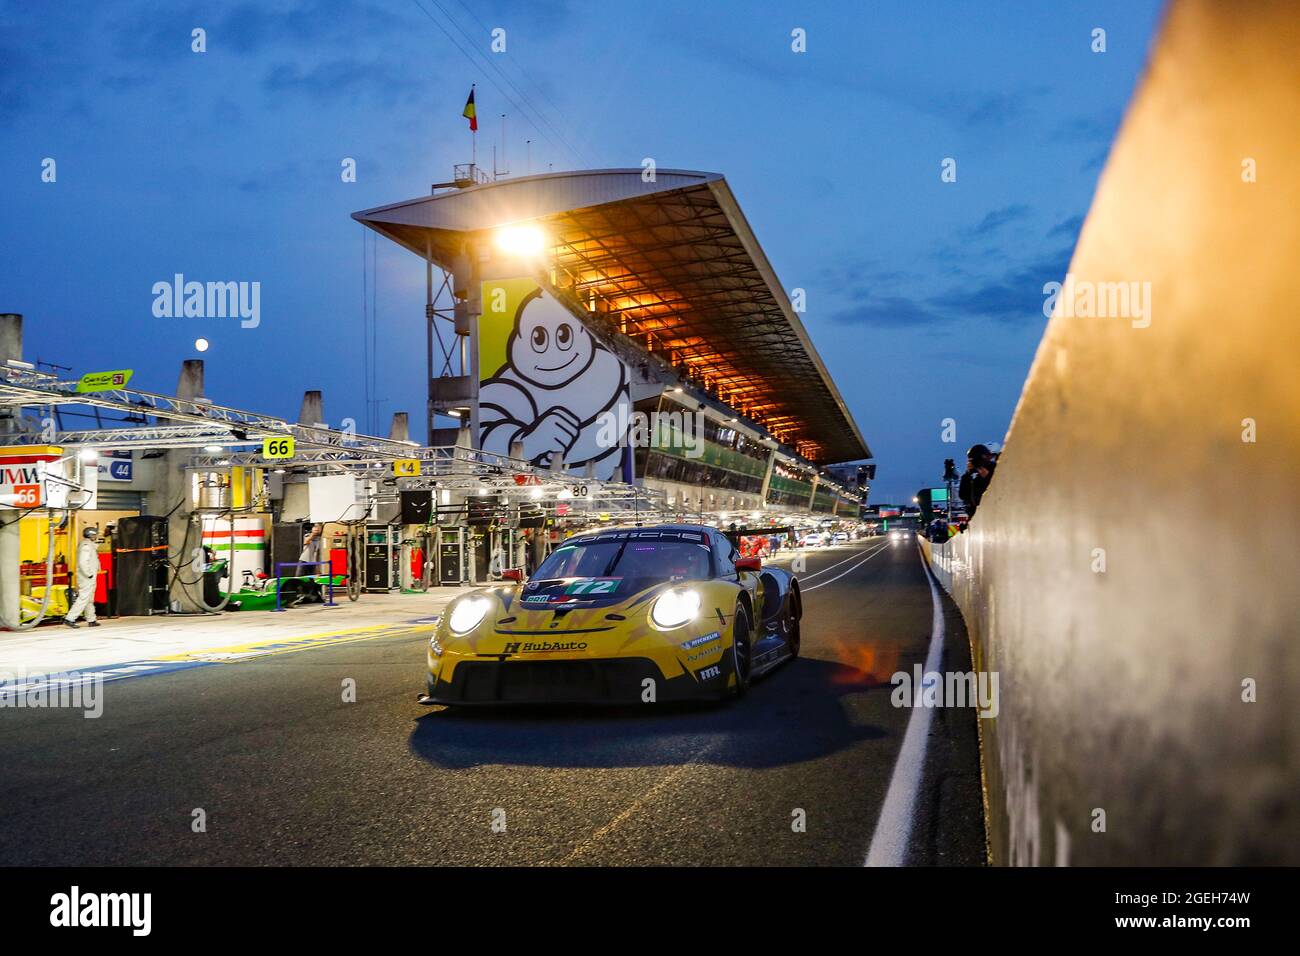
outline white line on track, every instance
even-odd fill
[[[807,593],[834,582],[845,576],[860,567],[872,558],[887,549],[890,545],[882,545],[869,553],[855,564],[840,574],[835,577],[806,588],[801,587],[801,593]]]
[[[864,864],[869,867],[900,866],[905,864],[914,815],[916,798],[920,788],[933,709],[921,705],[924,686],[917,686],[912,710],[886,795]],[[923,673],[937,672],[939,666],[944,636],[942,603],[932,574],[925,564],[924,554],[917,548],[931,591],[933,611],[931,639]]]
[[[867,547],[854,549],[854,553],[847,558],[841,561],[815,572],[798,576],[800,581],[809,580],[827,572],[862,555],[870,546],[869,544]]]

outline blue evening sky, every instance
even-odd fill
[[[367,409],[362,354],[363,228],[348,218],[356,210],[422,195],[470,152],[461,108],[471,83],[477,83],[480,163],[488,165],[505,111],[511,172],[525,173],[525,139],[531,139],[532,170],[658,165],[724,173],[786,287],[807,289],[806,325],[879,462],[873,501],[907,500],[972,442],[1002,439],[1042,330],[1042,284],[1063,276],[1084,214],[1159,18],[1157,2],[595,2],[418,0],[60,3],[0,2],[1,309],[27,315],[27,357],[87,370],[134,367],[138,387],[170,393],[197,336],[208,337],[207,392],[217,402],[293,417],[304,388],[323,388],[327,419],[386,422],[393,410],[410,410],[414,435],[423,434],[423,267],[415,257],[381,239],[377,257],[377,401]],[[234,319],[154,318],[151,286],[179,272],[192,279],[261,281],[261,326],[243,330]],[[505,28],[507,53],[491,54],[489,30]],[[957,420],[957,445],[941,442],[941,420]],[[344,157],[357,159],[358,183],[340,181]],[[791,29],[807,30],[807,53],[791,52]],[[207,53],[190,52],[194,27],[207,30]],[[1092,28],[1106,29],[1106,53],[1090,52]],[[940,163],[957,160],[957,183],[940,182]],[[45,157],[57,161],[57,183],[40,182]]]

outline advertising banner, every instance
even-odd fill
[[[479,339],[481,449],[508,456],[512,442],[522,441],[524,458],[537,467],[551,468],[561,463],[569,470],[585,473],[591,465],[597,479],[622,480],[625,446],[616,434],[611,441],[610,420],[627,423],[631,409],[628,368],[592,336],[582,321],[529,278],[484,281]]]
[[[88,393],[114,390],[126,387],[133,375],[133,370],[114,370],[102,372],[88,373],[79,380],[77,388],[78,393]]]
[[[61,456],[61,449],[50,446],[14,446],[0,449],[0,507],[25,509],[40,507],[47,504],[48,487],[45,479],[47,468],[51,467],[61,474],[61,470],[57,464]]]

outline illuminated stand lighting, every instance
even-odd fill
[[[544,254],[546,246],[546,235],[540,227],[530,224],[516,224],[500,227],[495,234],[495,244],[500,251],[509,256],[519,258],[537,258]]]

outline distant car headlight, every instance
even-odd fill
[[[462,635],[471,631],[479,625],[486,615],[491,603],[490,599],[483,597],[467,597],[459,600],[451,610],[449,618],[449,625],[452,632],[458,635]]]
[[[701,602],[701,595],[693,590],[683,590],[669,589],[657,598],[651,609],[651,619],[658,627],[668,629],[678,627],[694,619],[699,613]]]

